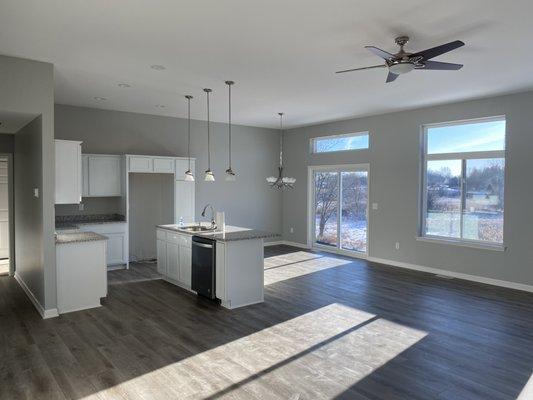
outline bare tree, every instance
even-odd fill
[[[330,217],[335,213],[337,206],[338,198],[337,181],[337,177],[336,173],[320,172],[315,175],[316,214],[319,216],[319,237],[323,237],[326,224]]]

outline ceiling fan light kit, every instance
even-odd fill
[[[395,39],[396,44],[400,47],[399,53],[393,54],[373,46],[365,46],[365,48],[384,60],[384,64],[338,71],[335,73],[342,73],[379,68],[388,68],[388,75],[386,81],[387,83],[395,81],[398,76],[416,70],[458,70],[462,68],[463,64],[458,64],[442,62],[430,61],[433,58],[464,46],[464,42],[458,40],[415,53],[405,52],[404,47],[409,41],[409,36],[400,36]]]

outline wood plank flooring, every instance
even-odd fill
[[[315,253],[285,246],[265,248],[265,303],[229,311],[159,279],[153,264],[138,264],[129,269],[110,272],[109,295],[100,308],[67,314],[43,321],[13,278],[0,276],[0,399],[353,399],[357,400],[380,399],[515,399],[532,376],[533,360],[533,295],[464,281],[441,279],[431,275],[320,253]]]

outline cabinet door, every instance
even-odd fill
[[[162,173],[174,173],[174,159],[172,158],[154,158],[153,161],[153,172]]]
[[[153,158],[144,156],[129,156],[129,172],[153,172]]]
[[[194,222],[194,215],[195,211],[194,207],[195,195],[195,182],[178,181],[178,179],[175,183],[175,223],[179,223],[180,217],[182,217],[184,222],[188,223],[190,222]]]
[[[124,250],[125,235],[121,233],[107,233],[104,235],[108,237],[107,244],[107,253],[106,255],[107,265],[116,265],[125,263]]]
[[[91,156],[88,157],[88,191],[90,196],[121,196],[120,156]]]
[[[187,159],[176,159],[175,163],[176,173],[175,171],[175,176],[176,180],[182,181],[185,180],[185,173],[189,168],[189,160]],[[195,173],[195,159],[191,159],[190,164],[190,168],[194,175]]]
[[[167,261],[166,248],[166,244],[167,243],[162,240],[157,240],[157,269],[158,273],[162,275],[166,275],[167,266],[166,268]]]
[[[83,155],[82,153],[82,197],[85,197],[89,196],[89,156],[87,155]]]
[[[81,142],[61,140],[55,140],[55,204],[76,204],[81,201],[82,187]]]
[[[179,272],[180,272],[179,267],[180,258],[179,257],[179,246],[176,244],[167,242],[166,245],[167,262],[166,267],[166,276],[177,281],[181,280],[180,279]]]
[[[191,273],[192,269],[191,264],[192,266],[191,248],[186,246],[179,246],[179,265],[180,271],[179,273],[180,277],[180,281],[189,288],[191,285]]]

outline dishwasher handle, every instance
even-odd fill
[[[213,245],[209,244],[207,244],[196,242],[193,241],[193,245],[196,246],[205,248],[209,248],[209,249],[213,248]]]

